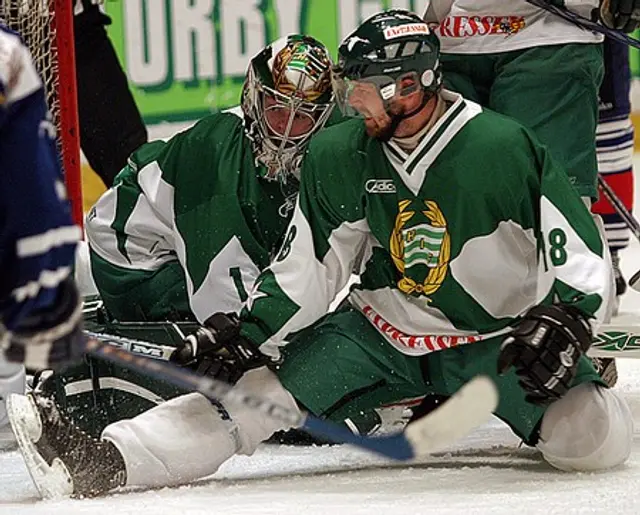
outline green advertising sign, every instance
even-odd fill
[[[109,33],[127,73],[136,101],[148,125],[164,121],[184,121],[197,119],[207,113],[237,104],[248,60],[271,41],[290,33],[310,34],[325,43],[334,55],[340,40],[362,21],[372,14],[386,8],[403,8],[421,12],[428,0],[113,0],[105,3],[106,10],[113,20]]]

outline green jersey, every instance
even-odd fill
[[[250,287],[262,269],[267,266],[290,219],[298,183],[294,178],[284,185],[277,181],[268,181],[260,177],[260,165],[256,164],[249,140],[245,134],[240,110],[207,116],[190,129],[175,136],[167,142],[158,141],[146,144],[132,155],[128,164],[117,177],[113,188],[103,195],[87,217],[87,236],[92,253],[92,270],[100,292],[113,303],[119,301],[103,293],[112,285],[120,290],[123,304],[132,295],[137,284],[149,285],[163,268],[180,266],[171,276],[185,292],[191,312],[201,322],[217,311],[239,311]],[[157,281],[158,286],[145,289],[136,302],[142,304],[155,302],[165,294],[166,282]],[[136,320],[135,313],[120,315]]]
[[[267,353],[276,354],[288,335],[312,324],[327,312],[328,305],[346,284],[353,270],[361,275],[361,284],[351,291],[349,299],[393,346],[405,354],[417,355],[483,340],[507,332],[514,319],[536,304],[558,302],[573,305],[596,323],[603,318],[612,282],[604,245],[593,219],[566,176],[533,134],[515,121],[486,110],[454,93],[442,92],[449,108],[409,155],[393,142],[383,143],[367,136],[362,121],[353,120],[323,131],[313,140],[303,165],[300,197],[283,243],[272,265],[261,274],[252,290],[243,317],[243,332]]]

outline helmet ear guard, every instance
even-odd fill
[[[427,69],[422,73],[421,78],[421,84],[422,84],[424,88],[429,88],[433,85],[436,80],[436,74],[433,70],[429,69]]]

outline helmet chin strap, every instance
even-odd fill
[[[422,102],[414,109],[408,113],[398,114],[392,114],[387,111],[391,119],[391,123],[385,132],[377,138],[381,141],[386,142],[390,140],[401,122],[414,116],[421,112],[430,100],[435,94],[434,92],[430,92],[426,90],[422,90],[424,91]]]

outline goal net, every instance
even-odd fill
[[[71,201],[74,219],[78,224],[82,223],[82,191],[80,167],[79,130],[77,108],[77,102],[73,32],[73,5],[76,0],[0,0],[0,17],[8,27],[20,34],[29,48],[33,57],[37,68],[44,82],[49,108],[56,124],[58,141],[68,193]]]

